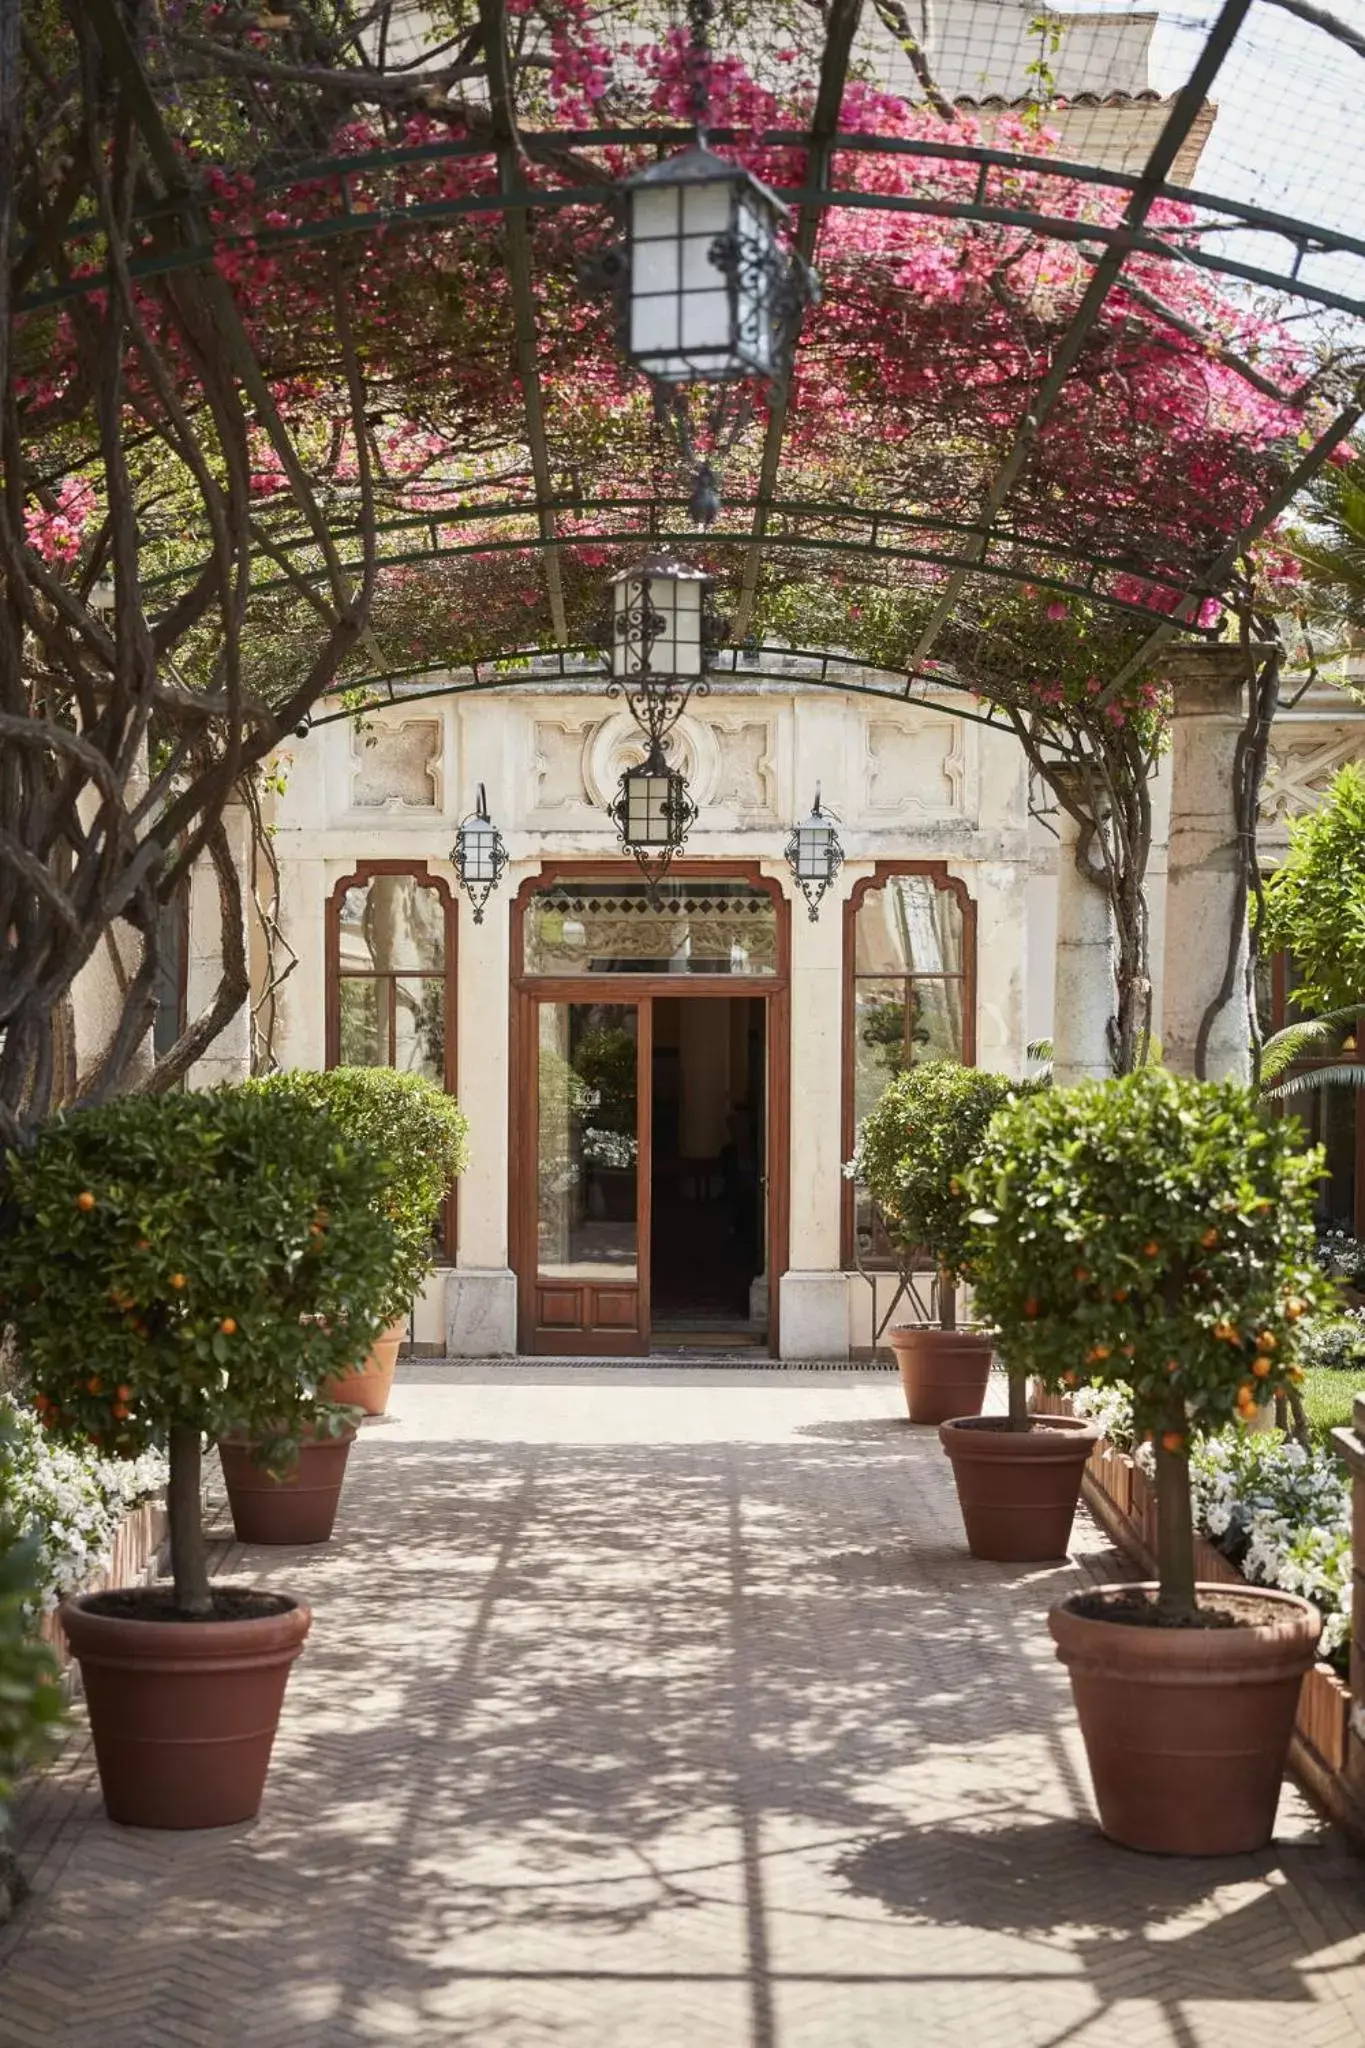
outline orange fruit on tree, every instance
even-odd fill
[[[1161,1247],[1157,1241],[1153,1240],[1147,1243],[1144,1247],[1144,1256],[1150,1258],[1154,1258],[1160,1255]]]
[[[1259,1355],[1252,1361],[1252,1372],[1259,1378],[1266,1378],[1273,1369],[1273,1361],[1269,1356]]]
[[[236,1333],[238,1325],[233,1317],[229,1316],[222,1319],[219,1326],[222,1334],[230,1336]]]
[[[1185,1447],[1185,1437],[1180,1431],[1168,1430],[1162,1433],[1161,1441],[1163,1449],[1170,1453],[1178,1452]]]
[[[1201,1246],[1206,1249],[1213,1249],[1220,1242],[1220,1234],[1216,1227],[1211,1227],[1203,1233],[1200,1239]]]
[[[183,1290],[187,1283],[187,1276],[182,1272],[174,1272],[169,1277],[169,1284],[171,1288],[177,1291]]]
[[[84,1212],[92,1211],[96,1205],[96,1198],[90,1190],[82,1190],[75,1198],[77,1207]]]

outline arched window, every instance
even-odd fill
[[[422,1074],[452,1092],[455,1085],[455,905],[446,884],[419,864],[377,861],[363,863],[337,884],[328,903],[326,926],[326,1065],[388,1066]],[[436,1232],[440,1252],[453,1259],[456,1247],[455,1196],[451,1194]]]
[[[444,1086],[452,1085],[454,1021],[454,906],[445,883],[416,865],[378,861],[363,864],[336,886],[329,904],[327,962],[327,1065],[379,1065],[422,1074]]]
[[[894,1076],[919,1061],[944,1058],[975,1064],[975,908],[963,883],[949,876],[941,862],[879,863],[873,875],[856,884],[845,910],[844,1101],[844,1157],[852,1155],[857,1127]],[[882,1262],[886,1249],[875,1242],[872,1211],[864,1190],[852,1185],[844,1195],[844,1264]]]

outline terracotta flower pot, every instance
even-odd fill
[[[1002,1562],[1033,1562],[1066,1557],[1083,1471],[1100,1432],[1082,1418],[1040,1417],[1026,1433],[1010,1432],[1004,1418],[976,1416],[948,1420],[940,1426],[940,1439],[951,1462],[969,1547],[975,1557]]]
[[[105,1805],[110,1819],[122,1825],[164,1829],[214,1828],[251,1819],[258,1813],[290,1668],[300,1650],[312,1619],[306,1603],[275,1595],[278,1611],[256,1618],[202,1621],[127,1618],[98,1612],[101,1600],[130,1603],[126,1594],[85,1594],[62,1603],[60,1617],[82,1676]]]
[[[355,1370],[323,1382],[318,1391],[322,1399],[361,1408],[367,1415],[376,1416],[386,1413],[395,1375],[398,1351],[406,1335],[407,1322],[405,1317],[392,1322],[375,1340],[363,1364]]]
[[[1322,1618],[1306,1601],[1284,1592],[1200,1584],[1199,1598],[1234,1604],[1251,1620],[1247,1627],[1184,1629],[1124,1624],[1074,1610],[1156,1587],[1108,1586],[1073,1595],[1052,1609],[1048,1620],[1060,1660],[1068,1666],[1103,1832],[1134,1850],[1201,1856],[1238,1854],[1262,1848],[1271,1837],[1302,1677],[1312,1664]]]
[[[236,1535],[241,1542],[271,1545],[304,1545],[326,1542],[332,1534],[354,1430],[350,1429],[338,1436],[303,1440],[296,1463],[279,1478],[256,1461],[257,1447],[245,1440],[222,1439],[218,1447]]]
[[[933,1424],[979,1413],[985,1397],[993,1349],[992,1340],[969,1333],[901,1325],[887,1333],[898,1363],[909,1415],[912,1423]]]

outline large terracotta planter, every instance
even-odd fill
[[[295,1463],[279,1478],[257,1461],[257,1448],[245,1440],[223,1439],[218,1447],[236,1535],[241,1542],[270,1545],[305,1545],[326,1542],[332,1533],[354,1431],[350,1429],[337,1436],[303,1440]]]
[[[1103,1832],[1131,1849],[1199,1856],[1228,1855],[1257,1850],[1270,1841],[1302,1678],[1312,1665],[1322,1619],[1308,1603],[1289,1593],[1208,1583],[1199,1586],[1200,1597],[1235,1602],[1255,1624],[1224,1629],[1163,1629],[1122,1624],[1073,1611],[1076,1602],[1155,1591],[1155,1587],[1109,1586],[1072,1596],[1053,1608],[1048,1619],[1059,1659],[1068,1667]]]
[[[398,1351],[406,1335],[407,1321],[402,1317],[390,1324],[375,1340],[363,1364],[354,1371],[323,1382],[318,1391],[322,1399],[361,1408],[368,1416],[379,1416],[386,1412],[395,1376]]]
[[[896,1357],[911,1422],[932,1425],[979,1413],[985,1397],[993,1349],[991,1340],[971,1333],[901,1325],[887,1334]]]
[[[259,1618],[206,1621],[153,1620],[99,1612],[100,1601],[130,1601],[127,1595],[83,1594],[64,1603],[59,1613],[74,1656],[80,1666],[105,1805],[110,1819],[123,1825],[163,1829],[213,1828],[252,1819],[259,1809],[289,1672],[311,1624],[310,1609],[299,1601],[275,1595],[280,1610]]]
[[[1004,1418],[976,1416],[948,1420],[940,1426],[940,1439],[951,1462],[969,1548],[976,1558],[1002,1562],[1034,1562],[1066,1557],[1084,1468],[1100,1434],[1093,1424],[1078,1418],[1040,1417],[1026,1433],[1010,1432]]]

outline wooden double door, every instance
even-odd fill
[[[519,1001],[514,1118],[514,1219],[520,1294],[520,1348],[537,1353],[646,1354],[653,1345],[768,1344],[774,1334],[767,1308],[784,1238],[784,1203],[774,1199],[785,1169],[785,1051],[785,994],[622,987],[597,986],[526,990]]]

